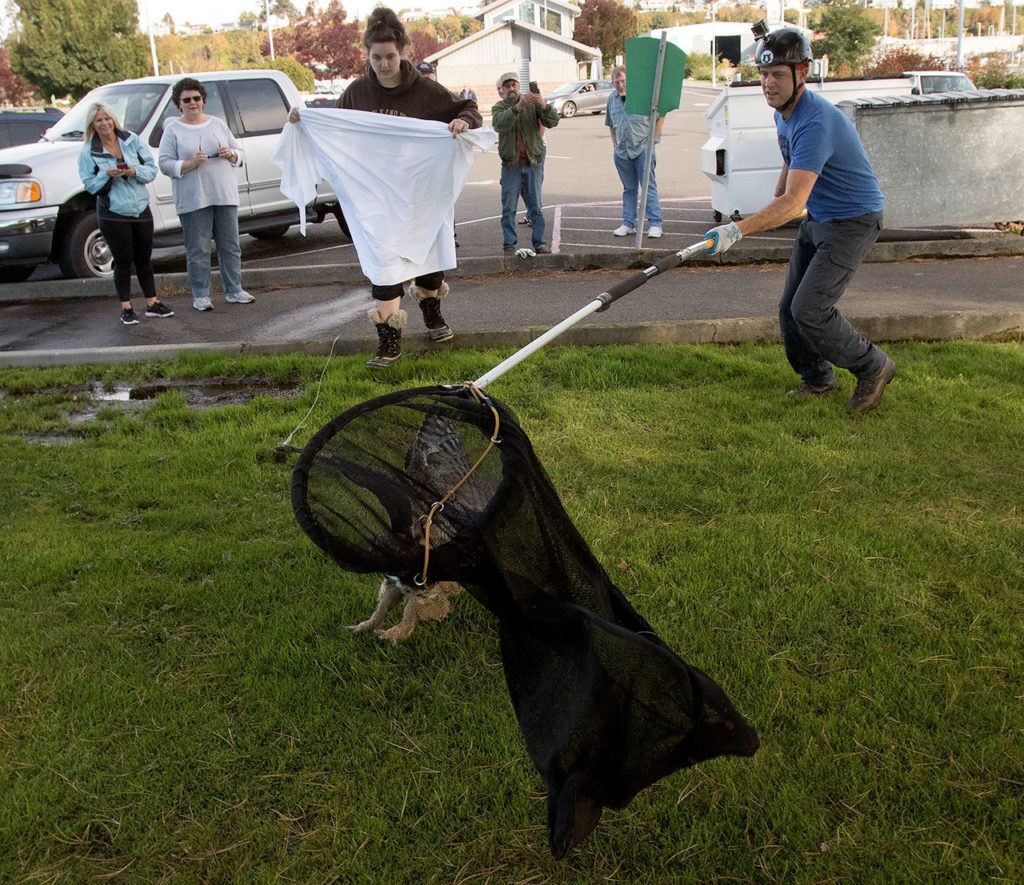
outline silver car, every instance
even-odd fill
[[[545,100],[554,107],[561,117],[568,118],[580,113],[605,113],[608,98],[614,90],[610,80],[583,80],[565,83],[549,94],[544,96]]]

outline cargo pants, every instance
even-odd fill
[[[780,328],[787,360],[804,382],[816,386],[830,385],[835,379],[834,365],[848,370],[856,376],[870,376],[881,370],[885,360],[884,353],[861,335],[838,310],[836,305],[882,228],[882,212],[873,212],[849,219],[819,222],[808,216],[801,225],[792,251],[787,279],[779,307]]]

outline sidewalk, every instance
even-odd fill
[[[247,285],[258,298],[253,305],[228,305],[217,297],[214,312],[195,312],[185,288],[170,289],[162,297],[177,315],[169,319],[143,319],[138,326],[121,327],[109,282],[101,281],[103,296],[0,299],[0,366],[129,362],[170,357],[183,352],[264,353],[366,353],[376,345],[365,313],[372,305],[368,287],[355,267],[329,266],[308,269],[337,280],[319,286],[303,283],[296,269],[287,269],[291,283],[260,286],[247,275]],[[1023,338],[1024,239],[1015,237],[1018,253],[1009,257],[899,261],[894,255],[916,244],[886,243],[875,260],[862,266],[843,299],[842,309],[868,337],[879,340],[967,338]],[[657,276],[604,312],[593,315],[558,340],[565,344],[660,342],[733,342],[777,339],[776,303],[786,272],[785,263],[753,263],[769,248],[788,254],[788,248],[757,246],[743,254],[742,242],[733,250],[748,263],[701,262]],[[550,256],[551,260],[468,259],[449,277],[453,292],[444,304],[444,314],[457,333],[455,340],[440,347],[521,346],[635,271],[608,269],[637,263],[635,253],[609,255]],[[405,299],[410,322],[402,347],[407,354],[428,347],[416,306]]]

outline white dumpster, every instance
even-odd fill
[[[716,222],[730,216],[747,216],[761,209],[772,199],[782,164],[774,122],[774,112],[766,103],[759,83],[734,83],[724,88],[706,111],[706,124],[710,136],[701,149],[701,170],[712,182],[712,207]],[[807,89],[819,93],[833,103],[885,95],[910,96],[912,84],[908,78],[894,78],[831,80],[807,83]]]

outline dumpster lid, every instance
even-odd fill
[[[873,96],[854,99],[845,99],[837,103],[840,106],[847,106],[851,108],[890,107],[896,106],[973,105],[1006,101],[1024,101],[1024,90],[991,89],[968,92],[956,92],[936,93],[925,95]]]

